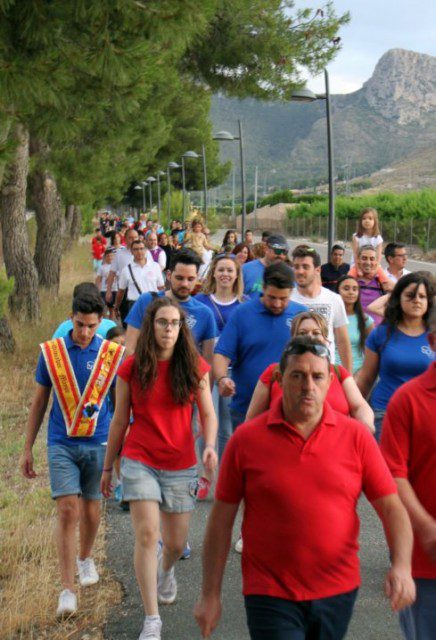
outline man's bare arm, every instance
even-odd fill
[[[347,325],[342,326],[334,329],[335,340],[339,355],[341,360],[342,366],[344,366],[347,371],[352,372],[352,356],[351,345],[347,327]]]
[[[200,596],[194,610],[194,614],[202,633],[203,638],[208,638],[217,626],[221,613],[221,589],[225,566],[230,548],[232,531],[239,504],[231,504],[216,500],[214,504],[208,522],[203,547],[203,559],[202,588]]]
[[[127,325],[125,340],[125,355],[128,356],[134,354],[136,347],[137,341],[139,336],[140,330],[135,328],[130,325]]]
[[[397,485],[400,497],[410,517],[413,529],[415,533],[420,540],[422,545],[431,558],[433,562],[436,562],[436,520],[423,506],[419,500],[413,488],[408,480],[404,478],[395,478]]]
[[[412,604],[415,599],[415,585],[411,575],[411,559],[413,544],[413,536],[412,527],[407,512],[398,495],[391,494],[372,502],[373,506],[382,521],[391,556],[391,567],[387,574],[385,581],[385,592],[391,603],[392,611],[398,611]]]

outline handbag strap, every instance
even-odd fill
[[[135,278],[133,273],[131,264],[129,264],[128,267],[133,283],[135,286],[140,296],[142,293],[142,291],[139,286]]]

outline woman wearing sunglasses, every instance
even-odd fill
[[[345,368],[340,365],[331,365],[332,381],[326,399],[332,408],[339,412],[353,417],[366,425],[372,433],[375,433],[373,412],[361,394],[354,379]],[[269,408],[272,400],[282,395],[282,390],[276,379],[276,373],[278,369],[278,363],[273,363],[261,375],[257,384],[246,416],[246,421],[251,419]],[[291,331],[291,338],[299,336],[310,337],[324,343],[328,347],[328,328],[324,317],[311,311],[298,314],[293,321]]]
[[[177,585],[174,573],[174,565],[184,550],[198,486],[194,439],[191,427],[193,403],[197,403],[202,421],[205,445],[202,461],[206,469],[212,473],[217,463],[215,444],[217,425],[211,397],[208,372],[210,368],[197,352],[189,329],[185,322],[185,313],[177,303],[166,296],[152,302],[144,319],[134,355],[127,358],[118,370],[115,413],[111,424],[101,485],[102,494],[107,497],[111,494],[111,479],[113,462],[122,441],[132,412],[133,420],[121,453],[121,472],[123,500],[130,502],[130,510],[135,537],[134,565],[145,611],[144,625],[138,640],[161,639],[161,625],[157,604],[170,604],[176,599]],[[156,555],[161,530],[163,543]]]

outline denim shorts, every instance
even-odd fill
[[[63,496],[72,495],[77,495],[89,500],[96,500],[101,499],[100,484],[106,449],[106,445],[98,444],[91,445],[80,444],[48,446],[48,459],[51,493],[53,499]]]
[[[143,500],[159,501],[161,510],[170,513],[182,513],[194,510],[198,485],[198,475],[196,466],[185,469],[174,471],[159,470],[127,457],[121,457],[122,497],[124,501]]]

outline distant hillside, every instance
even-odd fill
[[[358,91],[345,95],[332,95],[333,125],[336,172],[343,172],[346,165],[350,176],[368,175],[414,154],[418,157],[422,149],[431,163],[436,153],[431,151],[436,148],[436,57],[398,49],[393,49],[384,54],[377,64],[372,76]],[[259,181],[261,189],[265,179],[270,187],[289,187],[322,180],[327,174],[325,104],[322,100],[308,104],[294,103],[283,104],[263,103],[253,100],[236,100],[213,96],[211,115],[215,128],[236,131],[235,121],[240,118],[243,122],[247,163],[247,183],[252,186],[254,166],[258,165],[260,173]],[[236,149],[223,144],[223,156],[237,158]],[[425,168],[424,163],[418,163],[419,167]]]
[[[367,192],[378,191],[390,191],[401,192],[411,190],[417,190],[436,187],[436,155],[434,146],[423,150],[416,151],[406,156],[401,160],[386,167],[377,172],[373,173],[368,179],[372,186],[366,190]]]

